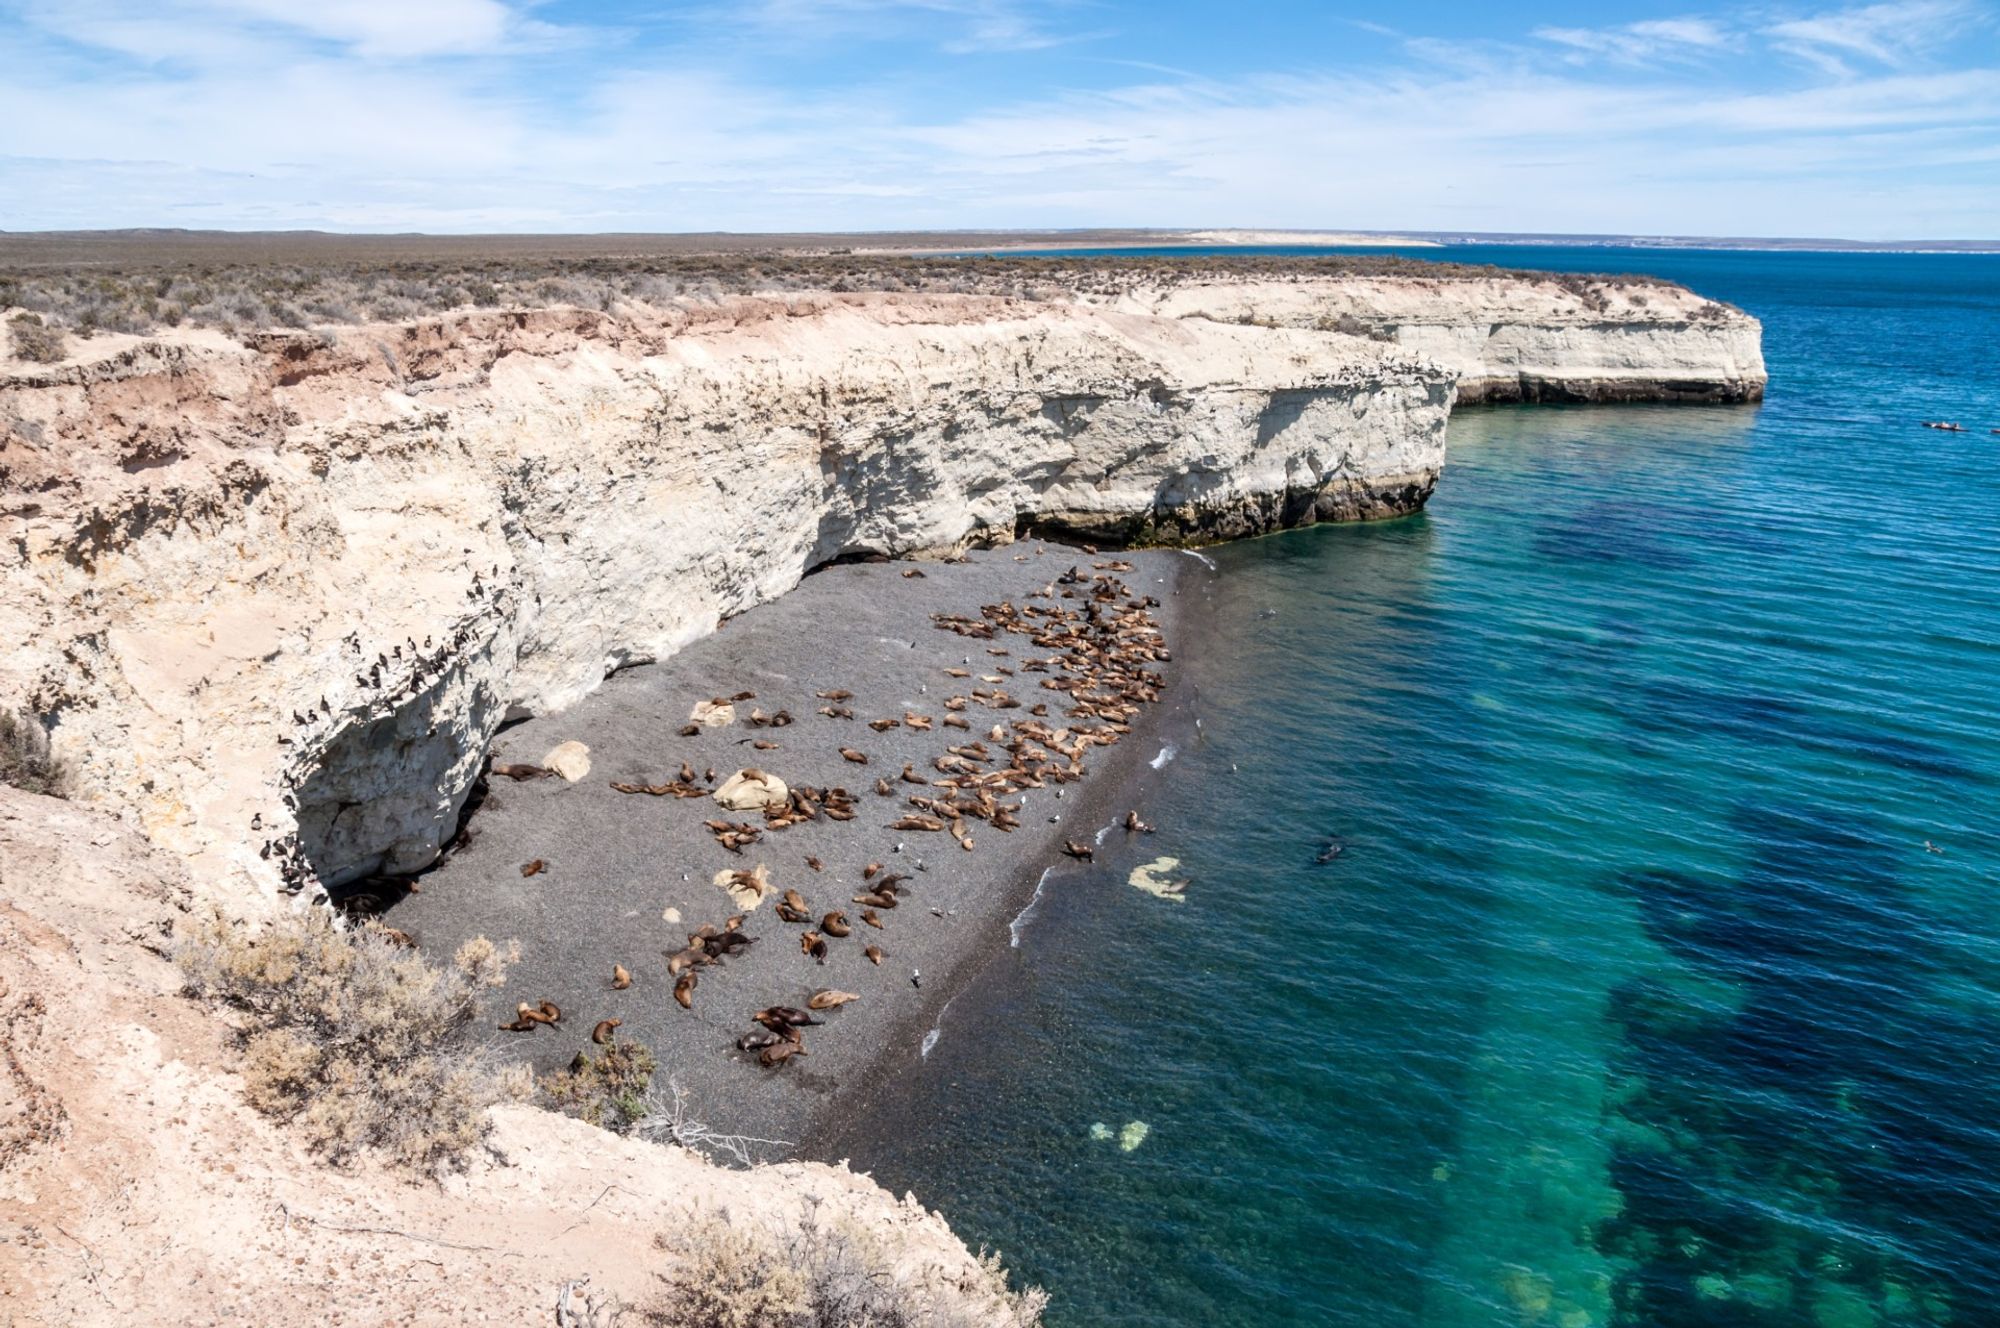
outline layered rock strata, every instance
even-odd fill
[[[85,794],[135,809],[153,838],[195,861],[199,881],[332,884],[427,866],[450,831],[490,738],[507,716],[565,707],[619,667],[663,656],[834,558],[944,552],[1038,528],[1154,543],[1224,538],[1318,520],[1394,515],[1420,506],[1440,473],[1454,377],[1422,356],[1342,334],[977,297],[877,296],[759,299],[638,317],[565,310],[454,315],[405,326],[258,335],[241,345],[214,333],[82,342],[86,358],[46,368],[10,364],[0,385],[8,573],[0,613],[0,697],[53,718],[58,749],[81,765]]]
[[[1516,272],[1488,279],[1370,276],[1227,279],[1199,278],[1133,289],[1100,301],[1111,308],[1240,324],[1348,330],[1414,351],[1453,371],[1457,379],[1459,404],[1659,401],[1727,403],[1761,400],[1766,384],[1759,321],[1742,311],[1710,300],[1680,286],[1646,280]]]

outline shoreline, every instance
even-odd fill
[[[390,907],[384,919],[441,956],[474,935],[521,941],[523,956],[506,986],[485,997],[491,1028],[522,1001],[554,1000],[566,1013],[557,1028],[489,1035],[493,1049],[546,1075],[566,1068],[600,1018],[623,1019],[619,1037],[646,1044],[657,1058],[656,1089],[685,1088],[692,1112],[721,1131],[788,1145],[761,1149],[758,1160],[811,1160],[832,1119],[887,1090],[975,976],[1004,949],[1045,868],[1062,863],[1061,840],[1094,836],[1159,753],[1166,719],[1184,706],[1178,663],[1166,663],[1160,701],[1142,708],[1122,742],[1089,750],[1083,780],[1017,794],[1021,826],[1008,835],[972,820],[976,849],[964,853],[946,836],[884,829],[909,789],[881,799],[872,784],[1023,711],[966,710],[975,731],[870,731],[865,721],[933,703],[959,683],[940,672],[988,646],[1027,653],[1027,637],[974,642],[932,626],[932,612],[978,613],[980,604],[1019,596],[1071,566],[1124,560],[1131,594],[1159,597],[1155,618],[1177,662],[1198,577],[1195,559],[1173,550],[1109,551],[1093,557],[1069,546],[1032,539],[968,554],[966,562],[861,563],[828,567],[661,663],[626,670],[565,712],[517,722],[494,741],[497,761],[535,763],[558,742],[576,737],[591,747],[591,771],[581,782],[493,780],[485,805],[469,820],[473,840],[420,879],[420,891]],[[610,782],[668,780],[683,759],[726,778],[742,757],[796,784],[845,786],[857,798],[853,822],[796,824],[729,855],[701,827],[705,819],[753,820],[703,799],[618,795]],[[757,941],[742,955],[700,970],[690,1011],[675,1006],[665,959],[690,930],[736,911],[710,874],[767,865],[774,892],[742,924]],[[819,987],[856,992],[862,999],[821,1015],[825,1026],[806,1029],[807,1056],[770,1070],[733,1046],[756,1010],[774,1004],[801,1005]],[[789,708],[796,722],[773,730],[737,723],[687,739],[676,735],[694,701],[735,689],[759,692],[738,710]],[[777,892],[800,889],[815,914],[838,906],[850,917],[852,936],[832,939],[823,965],[800,953],[800,927],[776,919]],[[902,903],[876,931],[860,924],[861,865],[873,860],[911,874]],[[815,692],[837,686],[855,691],[852,722],[818,716]],[[1025,674],[1009,684],[1024,703],[1054,697]],[[864,751],[871,764],[855,767],[833,754],[841,744]],[[633,974],[629,990],[609,989],[614,961]],[[860,953],[871,942],[886,951],[878,967]],[[525,879],[519,866],[539,857],[548,867]],[[780,745],[749,760],[754,739]],[[1050,703],[1048,724],[1061,724],[1062,707]],[[823,873],[802,865],[807,854],[823,860]]]
[[[934,1016],[919,1032],[915,1025],[899,1030],[848,1093],[843,1120],[820,1119],[798,1142],[798,1159],[845,1166],[848,1150],[858,1142],[855,1120],[879,1125],[878,1105],[889,1112],[908,1105],[908,1077],[919,1071],[937,1040],[965,1035],[964,1020],[977,1023],[980,1012],[990,1007],[1004,977],[997,971],[1013,950],[1031,946],[1043,896],[1098,868],[1056,856],[1041,871],[1017,876],[1011,884],[1010,903],[983,944],[974,945],[952,972]],[[1111,759],[1079,786],[1081,806],[1067,816],[1088,826],[1096,847],[1128,838],[1119,822],[1126,810],[1136,808],[1146,818],[1145,800],[1170,773],[1177,755],[1198,739],[1198,697],[1183,668],[1175,668],[1159,707],[1148,713],[1148,727],[1111,750]],[[1169,639],[1177,662],[1184,661],[1207,620],[1207,600],[1218,582],[1212,561],[1193,551],[1176,551],[1189,563],[1176,577],[1178,609]]]

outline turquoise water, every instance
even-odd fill
[[[1658,271],[1764,318],[1771,394],[1758,408],[1522,408],[1463,412],[1452,422],[1450,467],[1426,515],[1383,525],[1314,529],[1215,550],[1214,620],[1184,657],[1203,723],[1146,803],[1160,833],[1053,885],[1022,939],[946,1017],[937,1047],[904,1086],[895,1130],[860,1130],[840,1149],[898,1191],[909,1188],[1054,1296],[1054,1325],[1806,1326],[2000,1323],[2000,488],[2000,258],[1507,249],[1434,255],[1569,269]],[[1171,854],[1192,884],[1182,905],[1125,886],[1131,864]],[[1955,436],[1916,426],[1938,416],[1978,428]],[[1129,1152],[1117,1137],[1134,1120],[1150,1128]],[[1314,862],[1326,835],[1346,845],[1331,863]]]

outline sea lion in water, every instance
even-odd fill
[[[1326,865],[1335,860],[1344,850],[1344,842],[1334,836],[1327,837],[1315,858],[1315,865]]]
[[[632,980],[629,971],[620,964],[614,963],[612,985],[615,990],[623,990],[629,988]]]
[[[1135,808],[1128,812],[1124,822],[1124,828],[1129,833],[1152,833],[1155,827],[1141,820]]]
[[[598,1022],[594,1027],[590,1036],[593,1043],[600,1045],[609,1045],[614,1039],[614,1030],[622,1025],[622,1020],[615,1018],[608,1018]]]
[[[851,934],[851,928],[843,912],[836,910],[825,915],[820,924],[820,930],[836,938],[843,938]]]
[[[692,995],[698,983],[698,976],[692,968],[682,973],[676,982],[673,991],[674,998],[683,1009],[692,1009]]]
[[[1084,861],[1094,861],[1094,850],[1091,846],[1079,843],[1073,840],[1065,840],[1063,846],[1063,852],[1070,857]]]

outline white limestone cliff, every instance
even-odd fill
[[[1455,389],[1496,396],[1500,380],[1613,383],[1762,385],[1754,321],[1655,286],[1592,318],[1533,283],[1372,279],[1192,283],[1091,303],[927,294],[778,296],[615,316],[571,309],[449,314],[406,325],[257,334],[240,343],[213,332],[91,339],[54,367],[0,360],[0,530],[9,560],[0,601],[0,700],[50,718],[58,751],[81,768],[84,796],[130,810],[215,893],[421,869],[449,835],[491,735],[508,715],[566,707],[619,667],[665,655],[842,555],[939,553],[1036,529],[1138,543],[1225,538],[1314,521],[1394,515],[1419,508],[1439,476]],[[1377,339],[1331,331],[1369,317]]]

